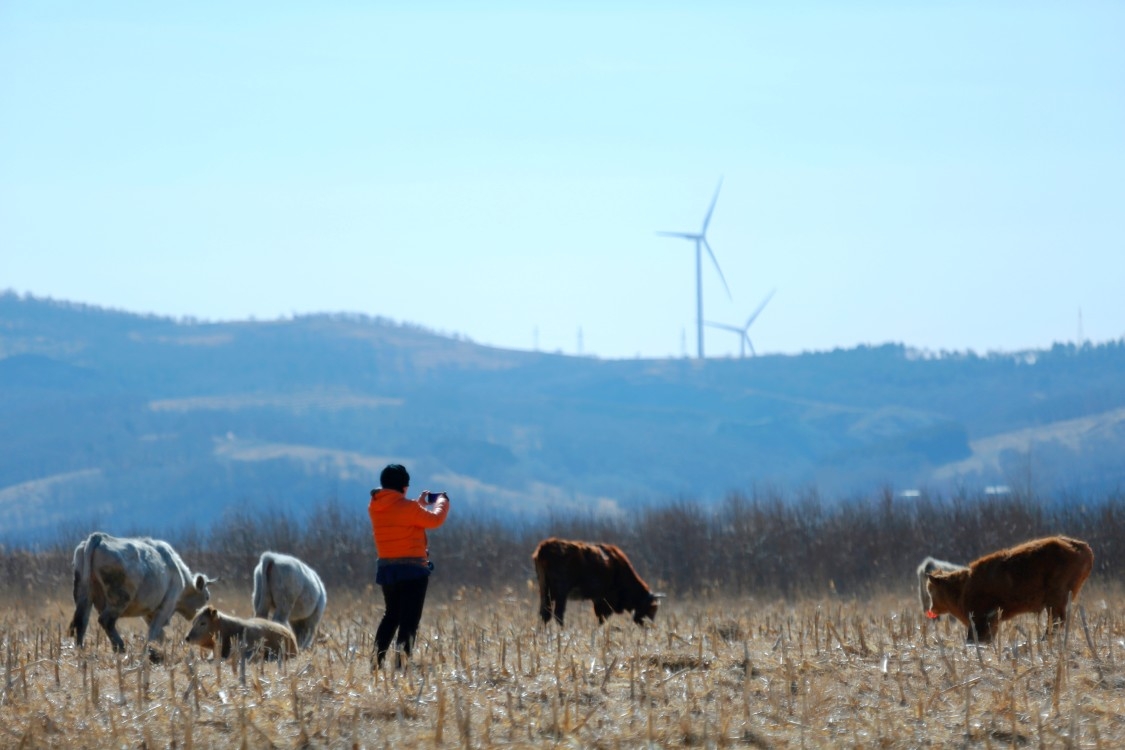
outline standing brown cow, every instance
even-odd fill
[[[633,611],[634,620],[639,626],[645,616],[653,621],[661,595],[653,593],[636,572],[625,554],[615,545],[548,538],[540,543],[533,554],[540,589],[540,615],[545,624],[553,618],[563,625],[567,599],[591,599],[600,625],[612,614]]]
[[[1063,622],[1066,616],[1068,599],[1075,600],[1092,569],[1094,556],[1089,544],[1063,535],[1030,541],[987,555],[971,563],[968,569],[948,572],[934,571],[927,574],[927,587],[932,601],[931,616],[949,613],[967,627],[967,640],[972,641],[976,629],[976,638],[982,642],[991,641],[999,622],[1023,614],[1048,610],[1048,631]]]

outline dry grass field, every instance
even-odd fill
[[[536,593],[529,587],[498,593],[468,591],[429,598],[414,658],[405,670],[371,672],[372,635],[383,606],[378,591],[332,593],[316,647],[287,663],[224,664],[181,644],[188,624],[177,616],[168,627],[164,663],[153,665],[143,657],[141,620],[120,622],[131,651],[118,657],[93,623],[85,651],[78,651],[65,633],[73,608],[67,591],[52,599],[6,593],[0,613],[0,747],[176,748],[211,747],[291,748],[476,747],[1125,747],[1125,596],[1092,580],[1066,630],[1043,640],[1044,619],[1025,616],[1004,624],[995,644],[969,648],[957,623],[926,621],[909,589],[868,599],[806,598],[796,602],[743,600],[666,600],[654,626],[641,630],[624,616],[598,628],[588,603],[573,602],[565,629],[538,625]],[[215,598],[220,609],[248,615],[249,593],[225,591]]]

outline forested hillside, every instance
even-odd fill
[[[231,509],[279,508],[297,517],[326,500],[363,506],[382,466],[391,459],[407,463],[421,488],[444,489],[473,513],[516,519],[549,513],[612,514],[681,497],[710,503],[760,486],[791,496],[814,490],[827,499],[918,487],[937,493],[1007,484],[1055,495],[1112,492],[1125,478],[1125,348],[1121,342],[1009,354],[919,353],[899,344],[787,356],[706,360],[607,360],[495,349],[394,321],[349,314],[327,314],[264,322],[211,323],[144,316],[6,293],[0,297],[0,526],[8,539],[35,538],[66,524],[151,532],[188,520],[212,522]]]

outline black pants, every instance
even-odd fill
[[[376,633],[377,653],[377,664],[381,666],[397,629],[397,642],[400,649],[409,657],[421,617],[428,584],[429,577],[420,578],[382,586],[386,609]]]

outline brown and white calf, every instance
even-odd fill
[[[999,622],[1026,613],[1037,613],[1047,609],[1049,631],[1066,620],[1068,601],[1075,600],[1092,569],[1094,557],[1091,547],[1083,541],[1063,536],[1056,536],[1031,541],[981,557],[970,564],[967,569],[947,572],[935,571],[927,574],[927,590],[933,602],[928,614],[937,615],[949,613],[967,627],[967,640],[977,639],[982,642],[991,641]]]

